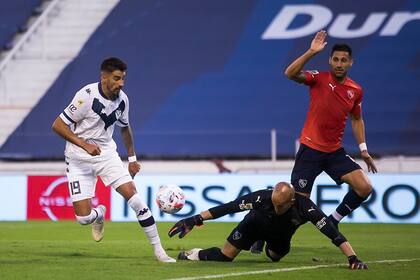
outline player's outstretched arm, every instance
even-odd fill
[[[288,66],[285,71],[285,75],[290,79],[300,83],[304,82],[306,80],[306,76],[301,72],[304,66],[314,55],[323,50],[327,42],[325,41],[327,34],[325,30],[320,30],[315,36],[311,43],[310,47],[304,54],[299,57]]]
[[[321,232],[329,238],[335,246],[339,247],[340,249],[347,258],[349,262],[349,269],[368,269],[367,265],[357,258],[356,254],[350,244],[344,236],[338,230],[317,205],[314,204],[309,198],[305,198],[306,203],[302,203],[302,209],[306,216],[307,220],[311,221],[318,229]]]
[[[204,220],[216,219],[225,215],[239,212],[243,211],[257,208],[260,203],[261,205],[261,197],[265,194],[267,190],[263,190],[247,194],[240,197],[233,201],[223,204],[214,207],[204,211],[199,214],[179,221],[169,230],[168,235],[171,237],[179,233],[179,238],[182,238],[193,229],[194,226],[198,225],[198,226],[202,225]]]
[[[52,126],[53,131],[55,132],[63,138],[68,141],[82,148],[83,149],[88,153],[93,156],[100,155],[101,151],[99,146],[95,144],[88,143],[73,133],[65,122],[59,117],[57,117]]]

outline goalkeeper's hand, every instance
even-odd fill
[[[169,237],[173,237],[175,235],[179,233],[179,238],[182,238],[193,229],[194,226],[199,226],[203,225],[203,219],[201,215],[197,213],[197,215],[178,221],[169,231],[168,233]]]
[[[367,264],[363,263],[362,261],[358,259],[356,255],[353,255],[348,257],[349,265],[349,269],[354,270],[368,269],[368,268]]]

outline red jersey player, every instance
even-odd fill
[[[368,152],[365,137],[365,128],[362,116],[361,104],[363,96],[362,88],[346,75],[352,64],[352,49],[347,45],[334,45],[329,60],[330,72],[302,71],[306,62],[319,52],[323,50],[326,44],[326,32],[322,30],[318,32],[312,41],[309,49],[301,56],[289,65],[285,71],[285,75],[290,79],[309,86],[310,96],[310,105],[305,124],[300,137],[301,146],[296,156],[295,164],[292,172],[291,181],[297,192],[309,196],[315,179],[323,170],[338,184],[345,182],[349,184],[351,188],[335,211],[330,215],[330,219],[337,225],[341,219],[360,206],[372,191],[371,183],[363,170],[352,158],[348,156],[342,146],[342,141],[346,120],[350,116],[353,133],[361,151],[361,156],[366,163],[369,170],[376,174],[377,170],[372,158]]]

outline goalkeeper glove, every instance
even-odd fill
[[[362,261],[358,259],[356,255],[353,255],[348,257],[349,267],[349,269],[356,270],[364,269],[368,269],[368,268],[367,264],[363,263]]]
[[[179,233],[179,238],[183,238],[186,234],[192,230],[195,225],[199,226],[203,225],[203,219],[201,215],[197,213],[197,215],[178,221],[169,231],[168,233],[169,237],[173,237],[175,235]]]

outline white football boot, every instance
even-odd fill
[[[93,239],[97,242],[99,242],[103,239],[104,233],[104,222],[105,218],[106,208],[104,205],[100,205],[96,208],[98,208],[102,211],[103,215],[103,218],[99,221],[95,220],[92,224],[92,235]]]
[[[154,245],[154,253],[157,260],[161,262],[168,263],[172,263],[176,262],[176,260],[167,255],[165,251],[161,245],[160,243]]]
[[[199,261],[199,251],[203,250],[200,248],[195,248],[188,251],[181,251],[178,256],[179,261],[180,260],[184,260]]]
[[[176,261],[175,259],[169,256],[165,253],[163,254],[156,255],[156,259],[161,262],[168,263],[175,263]]]

